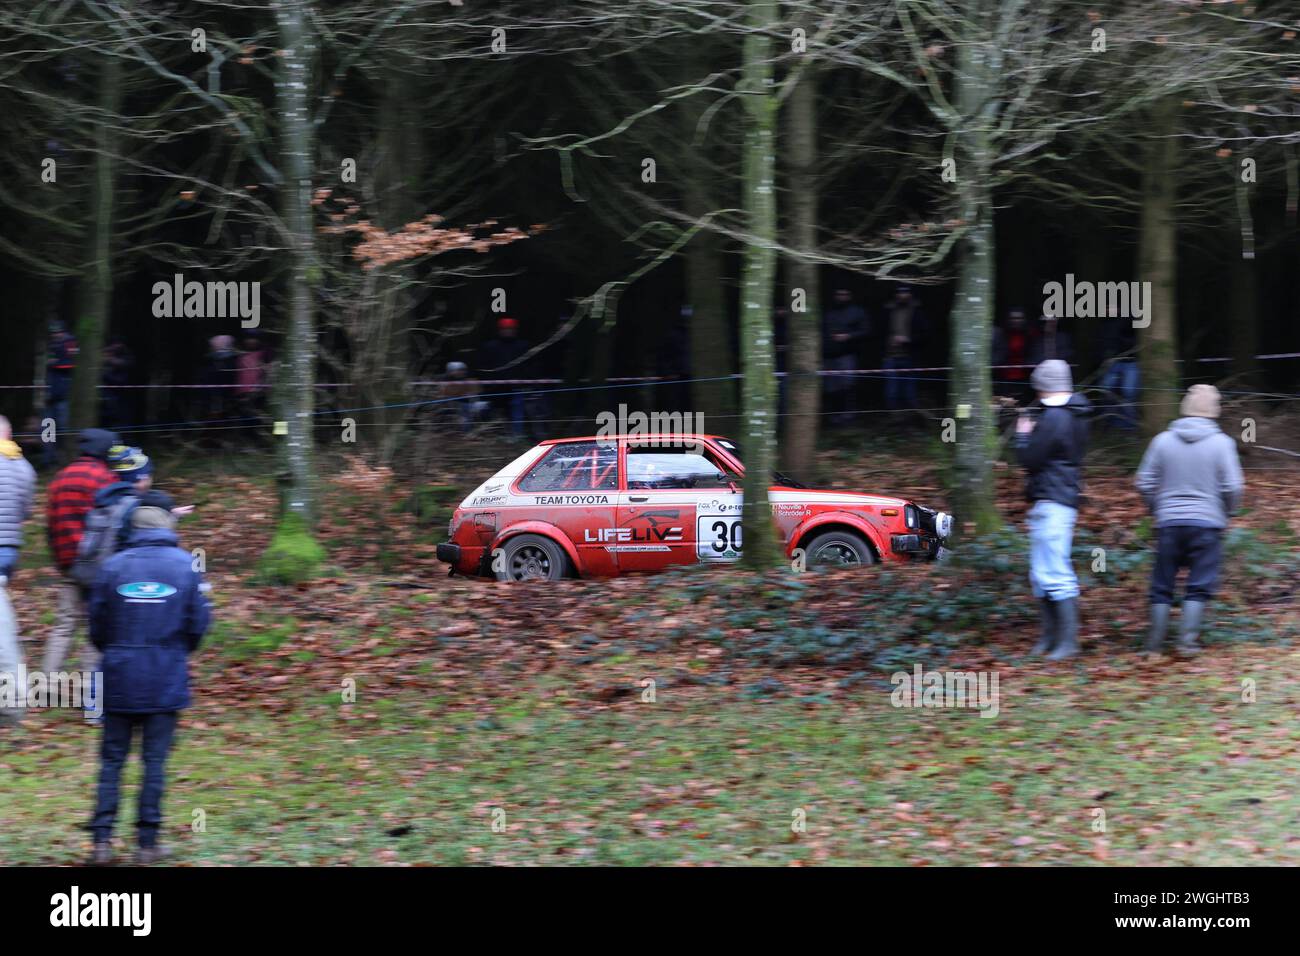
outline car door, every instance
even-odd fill
[[[605,547],[604,533],[614,525],[620,483],[618,470],[619,450],[616,442],[586,440],[556,443],[516,484],[515,491],[528,507],[523,510],[528,519],[540,520],[559,528],[577,548],[586,574],[607,575],[618,573],[616,555]]]
[[[617,512],[616,544],[620,571],[651,571],[674,565],[694,563],[699,560],[734,560],[739,557],[740,528],[731,528],[740,518],[740,495],[724,470],[704,445],[681,439],[653,442],[630,439],[625,442],[624,461],[625,487],[620,491]]]

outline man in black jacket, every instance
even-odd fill
[[[1053,359],[1040,363],[1030,378],[1039,398],[1017,421],[1017,456],[1027,472],[1026,495],[1034,503],[1028,514],[1031,547],[1030,578],[1033,591],[1040,602],[1043,625],[1042,637],[1032,651],[1054,661],[1078,654],[1078,583],[1070,559],[1073,533],[1081,491],[1081,468],[1087,445],[1089,404],[1082,394],[1073,393],[1070,368],[1064,361]]]

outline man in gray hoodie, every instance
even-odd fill
[[[1234,441],[1221,431],[1215,420],[1220,415],[1220,394],[1212,385],[1196,384],[1189,389],[1180,406],[1181,417],[1151,441],[1139,468],[1135,484],[1156,518],[1157,550],[1150,591],[1151,624],[1146,646],[1148,653],[1161,650],[1168,626],[1177,572],[1184,567],[1189,568],[1178,646],[1183,653],[1195,654],[1205,605],[1213,596],[1220,568],[1222,534],[1242,495],[1244,481]]]

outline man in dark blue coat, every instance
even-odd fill
[[[105,865],[111,860],[110,841],[117,812],[120,776],[136,725],[141,726],[144,775],[139,799],[137,863],[152,863],[166,854],[158,845],[165,765],[180,710],[190,704],[187,656],[196,649],[210,621],[210,607],[201,575],[193,569],[191,555],[177,546],[171,498],[159,491],[146,492],[132,516],[132,531],[125,548],[104,563],[89,602],[91,640],[102,653],[104,727],[96,808],[91,826],[94,842],[93,865]]]

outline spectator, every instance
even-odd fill
[[[1026,397],[1029,374],[1030,356],[1033,347],[1023,308],[1013,307],[1008,312],[1005,327],[995,327],[992,340],[992,358],[994,367],[994,381],[999,392],[1017,399]]]
[[[260,339],[255,332],[248,332],[243,340],[242,347],[236,358],[236,394],[247,402],[253,402],[262,396],[266,383],[267,352],[263,347]]]
[[[1120,427],[1130,431],[1136,429],[1137,421],[1136,402],[1140,387],[1140,371],[1136,353],[1136,335],[1131,319],[1112,315],[1103,320],[1103,350],[1105,359],[1109,360],[1101,382],[1101,387],[1121,399],[1116,409]]]
[[[14,575],[23,541],[23,525],[31,514],[36,481],[35,472],[23,455],[22,449],[13,441],[12,428],[8,419],[0,415],[0,586],[4,586]]]
[[[207,386],[203,391],[206,398],[203,412],[206,417],[219,420],[226,417],[235,398],[231,388],[236,384],[237,366],[237,353],[232,335],[216,335],[209,340],[209,347],[200,376],[200,384]]]
[[[106,462],[110,449],[119,443],[114,433],[99,429],[86,429],[80,436],[81,456],[57,475],[49,489],[47,516],[48,538],[56,566],[62,576],[59,592],[55,626],[47,643],[42,669],[48,674],[59,671],[73,642],[78,625],[85,612],[87,594],[71,575],[88,514],[92,509],[95,495],[102,489],[114,483],[115,479]],[[87,647],[85,669],[92,671],[97,669],[97,655],[92,647]]]
[[[1154,654],[1162,649],[1168,625],[1177,572],[1184,567],[1189,569],[1177,648],[1185,654],[1198,653],[1197,643],[1205,605],[1214,596],[1222,557],[1222,534],[1239,503],[1245,485],[1234,441],[1221,431],[1215,420],[1220,415],[1220,394],[1214,386],[1199,384],[1190,387],[1180,406],[1181,417],[1151,441],[1138,470],[1135,484],[1156,519],[1157,551],[1150,590],[1151,618],[1146,650]]]
[[[171,499],[153,490],[142,497],[132,516],[132,531],[126,549],[107,560],[90,597],[90,638],[104,655],[104,718],[100,771],[95,810],[91,825],[94,845],[91,864],[105,865],[111,862],[111,839],[118,810],[120,777],[136,726],[141,727],[143,773],[137,814],[137,863],[152,864],[168,854],[159,844],[166,763],[174,737],[179,712],[190,704],[187,658],[197,648],[210,622],[210,607],[201,575],[193,569],[191,555],[178,547]]]
[[[469,368],[464,361],[452,361],[447,363],[440,393],[442,399],[454,399],[451,404],[461,428],[462,432],[468,432],[480,415],[487,411],[489,403],[477,399],[479,385],[468,381]]]
[[[53,466],[57,460],[57,443],[68,423],[72,376],[79,351],[77,341],[60,320],[53,320],[49,326],[49,350],[46,363],[46,416],[55,422],[55,441],[46,444],[44,458],[46,466]]]
[[[12,438],[12,429],[8,420],[0,415],[0,675],[6,675],[14,687],[15,707],[11,710],[0,703],[0,725],[17,723],[21,717],[26,700],[26,674],[16,618],[8,597],[8,582],[14,575],[23,539],[23,526],[31,513],[36,480],[35,473]]]
[[[102,383],[105,387],[102,392],[101,405],[101,418],[106,428],[117,428],[128,425],[130,402],[124,386],[129,385],[134,363],[134,356],[121,338],[113,338],[105,347],[102,360]]]
[[[9,599],[7,586],[0,583],[0,675],[10,683],[12,688],[12,708],[4,697],[9,695],[0,695],[0,728],[17,726],[21,721],[27,701],[26,669],[16,617]]]
[[[1073,359],[1072,337],[1063,327],[1059,318],[1044,315],[1040,317],[1041,332],[1031,351],[1031,363],[1038,364],[1049,359],[1059,359],[1069,364]]]
[[[823,332],[823,357],[827,371],[845,372],[859,367],[860,353],[869,332],[869,319],[864,309],[853,302],[852,294],[848,289],[840,288],[835,291],[833,297],[834,306],[825,313]],[[850,407],[856,384],[851,375],[827,375],[824,391],[831,424],[842,425],[850,423],[852,419]]]
[[[1082,394],[1074,393],[1069,365],[1055,358],[1038,365],[1030,379],[1039,396],[1035,416],[1023,412],[1017,424],[1017,448],[1019,460],[1027,472],[1026,493],[1033,504],[1028,515],[1030,542],[1030,579],[1034,595],[1039,599],[1042,619],[1042,636],[1032,652],[1056,661],[1078,654],[1078,583],[1071,562],[1072,537],[1081,493],[1081,471],[1087,443],[1089,404]]]
[[[95,493],[92,510],[87,515],[70,576],[84,589],[93,586],[103,562],[123,545],[130,526],[130,516],[140,499],[152,486],[153,468],[149,459],[139,448],[118,444],[109,450],[108,466],[116,482]]]
[[[885,399],[887,408],[895,410],[916,408],[916,372],[912,370],[919,364],[920,344],[924,339],[926,330],[924,317],[920,304],[914,299],[910,285],[899,285],[894,296],[885,306],[887,327],[885,331],[884,366],[887,370],[885,382]]]
[[[518,336],[518,322],[511,317],[503,316],[497,321],[497,336],[482,347],[479,357],[480,376],[491,381],[526,377],[526,371],[523,367],[522,359],[529,351],[528,342]],[[526,386],[512,385],[493,386],[492,391],[500,396],[493,400],[504,409],[510,422],[513,435],[517,438],[525,437],[527,424],[526,417]]]

